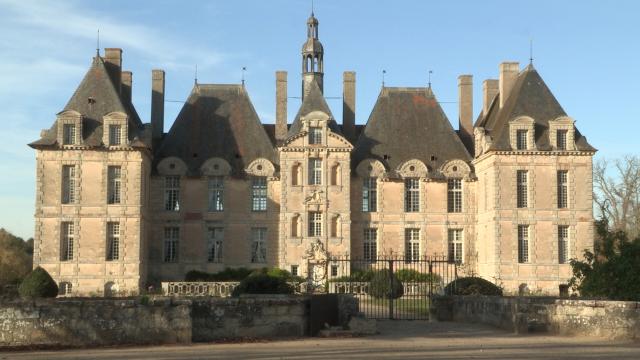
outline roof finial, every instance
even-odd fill
[[[385,85],[385,78],[386,70],[383,69],[382,72],[382,87],[386,86]]]
[[[245,73],[247,69],[246,66],[243,66],[242,69],[242,79],[241,81],[242,83],[243,88],[245,84]]]
[[[96,54],[99,58],[100,54],[100,36],[99,27],[97,30],[97,39],[96,50]]]
[[[198,71],[197,64],[195,64],[195,69],[194,80],[194,84],[197,85],[198,83]]]
[[[311,0],[311,15],[314,16],[314,0]]]
[[[428,70],[428,88],[431,89],[431,76],[433,72],[432,70]]]
[[[530,42],[530,56],[529,61],[530,59],[530,65],[533,65],[533,40],[531,37]]]

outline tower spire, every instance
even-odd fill
[[[321,91],[323,91],[323,53],[324,55],[323,47],[318,38],[318,27],[319,23],[313,12],[313,3],[312,6],[312,11],[310,16],[307,21],[307,39],[303,45],[301,53],[302,55],[302,98],[304,99],[306,93],[308,93],[309,89],[313,82],[317,84]]]

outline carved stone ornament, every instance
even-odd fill
[[[468,178],[471,172],[471,168],[469,167],[467,163],[462,160],[455,159],[446,162],[441,166],[440,171],[445,177],[450,178]]]
[[[253,176],[270,177],[274,176],[275,168],[273,164],[268,160],[264,158],[258,158],[253,161],[245,170],[246,173]]]
[[[321,195],[325,192],[321,190],[315,190],[312,192],[306,197],[305,198],[304,203],[307,204],[317,204],[322,202],[323,200],[323,196]]]
[[[303,258],[309,260],[322,261],[326,261],[328,257],[328,254],[322,243],[319,239],[315,239],[317,240],[311,242],[307,247],[303,256]]]

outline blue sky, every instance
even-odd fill
[[[298,96],[300,89],[300,48],[306,36],[305,23],[310,11],[310,0],[158,1],[50,1],[0,0],[0,122],[0,225],[25,238],[33,235],[35,176],[35,152],[25,145],[37,138],[41,129],[50,127],[86,72],[96,48],[96,29],[100,29],[101,47],[122,47],[124,68],[134,72],[133,100],[144,122],[150,117],[150,69],[161,68],[167,71],[166,99],[184,101],[191,89],[197,63],[199,83],[239,83],[243,66],[247,67],[246,86],[263,123],[273,123],[275,111],[275,70],[289,70],[289,96]],[[433,71],[432,86],[441,102],[456,102],[458,74],[474,75],[474,108],[476,116],[481,108],[481,81],[497,77],[498,63],[508,60],[528,63],[530,38],[534,40],[534,64],[581,132],[600,150],[596,158],[610,158],[638,152],[636,136],[640,133],[640,29],[638,25],[639,1],[411,1],[315,0],[315,12],[320,22],[319,33],[325,49],[325,96],[340,97],[342,71],[357,71],[357,122],[365,124],[380,89],[382,69],[386,69],[387,86],[426,86],[428,69]],[[180,103],[166,103],[166,132],[180,109]],[[457,126],[457,104],[442,104],[450,120]],[[328,100],[336,118],[341,119],[341,101]],[[292,119],[300,100],[289,99],[289,114]]]

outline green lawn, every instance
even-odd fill
[[[428,318],[429,312],[429,300],[425,297],[415,298],[417,297],[405,297],[393,300],[394,315],[398,315],[401,317],[409,317]],[[368,297],[359,297],[360,305],[360,311],[366,312],[370,311],[378,315],[388,316],[389,299],[378,299],[366,296]]]

